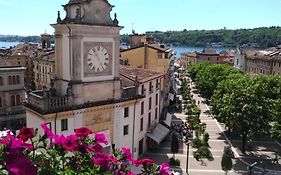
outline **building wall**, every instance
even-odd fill
[[[24,113],[22,104],[25,100],[24,81],[24,72],[25,68],[21,67],[16,67],[12,68],[0,68],[0,80],[1,78],[2,82],[0,85],[0,121],[1,125],[0,126],[0,130],[3,130],[5,128],[15,130],[17,130],[24,126],[26,122],[25,121],[25,115]]]
[[[281,73],[281,59],[277,59],[279,58],[273,60],[272,69],[272,74],[275,75],[280,75]]]
[[[114,132],[115,134],[114,138],[117,149],[118,148],[126,147],[132,149],[134,154],[133,153],[134,158],[139,158],[139,141],[143,139],[144,143],[143,148],[144,153],[148,149],[146,133],[151,130],[151,132],[159,121],[161,108],[160,101],[160,96],[161,92],[160,88],[156,89],[156,78],[151,81],[153,86],[151,93],[149,90],[150,85],[150,81],[140,84],[139,89],[139,94],[142,94],[142,85],[144,85],[144,89],[146,89],[143,94],[145,97],[136,101],[132,101],[123,103],[124,104],[119,104],[117,108],[115,108],[115,117],[114,124],[115,122],[114,128],[115,128]],[[124,118],[124,108],[129,107],[129,117]],[[129,125],[129,131],[128,135],[123,135],[125,125]],[[141,105],[144,101],[144,106],[143,115],[141,112]],[[151,121],[150,126],[148,125],[149,121],[149,113],[151,113]],[[156,106],[156,94],[158,94],[158,103]],[[151,97],[151,109],[149,109],[149,100]],[[143,128],[141,131],[141,119],[143,119]],[[155,111],[157,111],[157,117],[155,120]]]
[[[263,59],[258,59],[246,58],[246,72],[252,74],[258,74],[271,75],[272,73],[272,62],[271,60]]]
[[[31,84],[31,83],[33,79],[33,62],[32,55],[16,55],[18,54],[7,56],[7,60],[10,62],[12,62],[20,65],[26,67],[25,74],[25,83],[28,84],[26,85]]]
[[[34,61],[34,69],[33,67],[34,75],[34,79],[35,85],[37,90],[42,89],[43,89],[43,86],[45,86],[49,89],[50,88],[51,78],[50,74],[53,73],[54,73],[55,67],[55,63],[52,61],[47,61],[40,59],[36,59],[38,60]]]
[[[142,68],[144,67],[144,47],[140,47],[138,48],[137,48],[121,52],[120,55],[121,53],[121,59],[124,60],[128,60],[129,66],[133,67]]]
[[[218,64],[220,63],[219,56],[218,54],[214,55],[202,54],[197,54],[197,56],[196,61],[199,62],[204,62],[208,61],[214,64]]]

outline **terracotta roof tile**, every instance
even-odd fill
[[[136,76],[138,77],[138,81],[142,83],[158,78],[162,76],[163,76],[163,74],[158,72],[147,70],[148,69],[135,68],[127,66],[120,66],[120,75],[121,75],[125,77],[134,81]]]

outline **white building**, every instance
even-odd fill
[[[163,104],[160,103],[161,87],[161,82],[164,78],[163,74],[158,72],[154,72],[146,69],[135,68],[122,66],[120,69],[120,73],[122,80],[123,86],[129,88],[134,86],[138,87],[138,94],[142,94],[142,98],[137,101],[130,108],[120,109],[125,111],[120,113],[122,117],[115,117],[115,132],[116,134],[114,138],[116,146],[120,148],[124,146],[130,148],[134,153],[134,157],[137,158],[145,152],[153,143],[148,139],[147,134],[153,131],[156,127],[159,122],[160,116],[160,110]]]

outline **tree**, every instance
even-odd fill
[[[274,105],[274,101],[280,96],[280,88],[281,84],[280,78],[273,77],[257,76],[248,76],[236,76],[230,77],[219,84],[212,97],[212,101],[213,109],[218,121],[225,123],[226,127],[234,132],[238,135],[242,137],[242,143],[241,148],[243,153],[245,153],[246,144],[249,136],[257,135],[261,135],[268,134],[271,128],[271,122],[273,118],[272,110]]]
[[[172,133],[171,144],[171,152],[173,153],[173,157],[175,157],[175,153],[178,153],[179,149],[179,145],[178,134],[174,132]]]
[[[222,170],[226,172],[224,173],[227,175],[228,171],[230,171],[231,170],[233,165],[232,161],[233,153],[230,147],[231,146],[228,146],[224,148],[224,152],[222,157],[221,164]]]
[[[280,142],[281,138],[281,99],[277,100],[273,111],[274,115],[274,120],[272,130],[272,136],[273,138],[279,140]]]

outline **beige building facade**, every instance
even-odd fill
[[[25,100],[24,80],[25,72],[25,68],[16,64],[8,62],[8,61],[0,58],[0,130],[4,130],[9,129],[14,131],[24,127],[26,123],[24,110],[22,105]]]
[[[33,63],[34,59],[37,55],[39,51],[38,50],[38,45],[36,44],[20,44],[10,49],[8,54],[6,56],[5,54],[5,59],[7,59],[7,61],[17,64],[21,66],[26,67],[25,74],[25,85],[27,89],[33,89],[34,83],[34,76],[33,69],[34,65]]]
[[[51,80],[53,73],[54,75],[55,67],[55,51],[51,49],[50,49],[37,56],[35,60],[34,58],[34,68],[33,66],[34,78],[35,88],[39,90],[44,88],[42,87],[51,88]]]
[[[270,48],[266,50],[257,51],[253,51],[249,50],[248,51],[244,51],[245,61],[245,71],[250,74],[255,74],[274,75],[280,75],[281,73],[281,49],[279,48]]]

